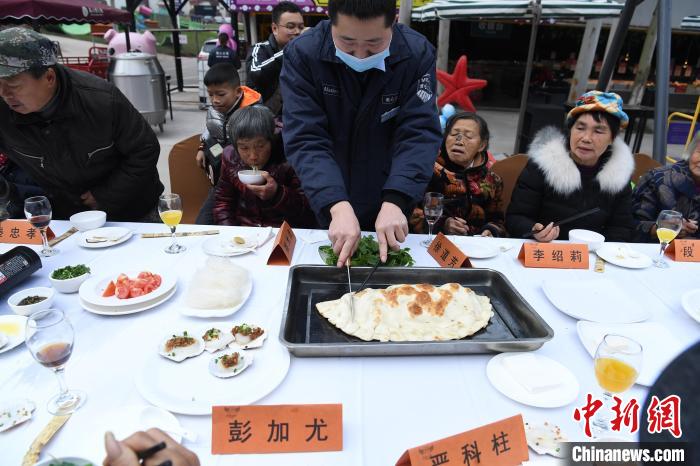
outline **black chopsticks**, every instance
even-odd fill
[[[600,207],[596,207],[579,213],[556,222],[553,225],[553,227],[564,225],[572,222],[579,219],[596,213],[600,211]],[[524,239],[532,238],[536,232],[532,231],[523,236]]]

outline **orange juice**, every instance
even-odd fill
[[[170,210],[159,213],[162,220],[167,226],[172,227],[177,226],[180,222],[182,218],[182,214],[183,214],[182,210]]]
[[[657,228],[657,232],[656,232],[660,242],[663,243],[670,243],[676,237],[678,233],[675,231],[668,228]]]
[[[609,358],[600,358],[595,361],[595,374],[599,384],[604,390],[615,393],[620,393],[625,391],[631,387],[637,378],[638,374],[635,368],[624,362],[617,359]]]

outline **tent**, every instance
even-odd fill
[[[0,23],[24,23],[37,22],[42,24],[73,23],[117,23],[130,24],[133,16],[127,11],[113,8],[93,0],[0,0]]]

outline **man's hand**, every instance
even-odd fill
[[[446,219],[446,220],[443,228],[446,234],[461,235],[466,235],[468,232],[468,226],[466,220],[456,217],[450,217]]]
[[[398,206],[389,202],[383,202],[375,223],[375,228],[379,245],[380,261],[384,264],[387,259],[388,247],[396,251],[400,248],[399,244],[404,242],[408,234],[408,223],[406,217]]]
[[[96,200],[90,191],[87,191],[81,195],[82,204],[88,207],[92,210],[97,210],[98,208],[98,204]]]
[[[550,242],[558,238],[560,231],[560,227],[554,227],[552,221],[545,227],[539,223],[533,224],[532,231],[534,232],[533,236],[536,241],[545,243],[546,242]]]
[[[205,155],[204,151],[200,150],[197,153],[195,158],[197,166],[202,169],[205,169]]]
[[[107,455],[103,462],[103,466],[137,466],[141,465],[154,466],[168,463],[172,466],[199,466],[199,460],[194,453],[177,443],[160,429],[152,428],[145,432],[137,432],[120,442],[116,440],[111,432],[105,433],[105,448]],[[137,458],[137,452],[142,452],[161,442],[164,442],[166,446],[142,462]]]
[[[266,201],[272,199],[276,194],[279,187],[275,179],[266,172],[260,172],[265,179],[265,184],[259,185],[246,185],[246,188],[250,190],[256,196],[261,199]]]
[[[359,243],[361,232],[359,222],[349,201],[341,201],[332,206],[330,211],[332,219],[328,231],[328,235],[333,247],[334,252],[339,256],[337,264],[338,267],[344,266],[347,261],[351,258]]]
[[[678,238],[684,238],[688,236],[693,236],[697,232],[698,228],[698,220],[689,220],[684,218],[682,224],[682,228],[678,235]]]

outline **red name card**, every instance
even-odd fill
[[[440,231],[428,247],[428,252],[438,263],[440,267],[453,268],[471,268],[472,265],[467,256],[452,242],[442,233]]]
[[[292,260],[294,250],[296,242],[296,238],[292,229],[285,220],[280,228],[273,244],[273,248],[266,265],[290,265]]]
[[[0,243],[36,244],[41,246],[42,240],[39,229],[34,227],[26,220],[15,220],[11,219],[0,222]],[[55,235],[50,228],[47,228],[47,239],[49,240],[53,239]]]
[[[676,239],[670,244],[666,250],[666,254],[676,261],[683,262],[700,262],[700,241],[696,240]]]
[[[341,451],[343,447],[342,422],[342,404],[312,404],[308,405],[223,406],[213,406],[212,411],[212,454],[305,452],[326,451]]]
[[[518,465],[529,458],[522,415],[517,415],[481,427],[410,449],[403,454],[395,466],[427,466],[461,464],[500,466],[507,466]]]
[[[588,269],[589,265],[589,253],[587,244],[545,243],[524,243],[521,248],[518,257],[525,267],[546,268]]]

